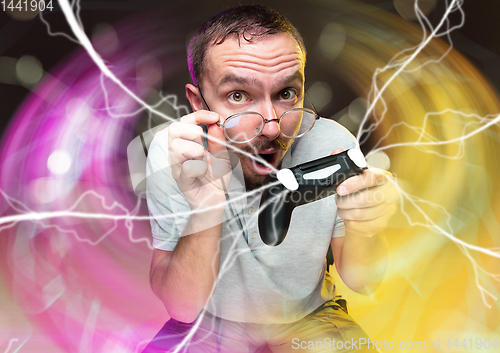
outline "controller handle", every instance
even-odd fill
[[[277,172],[276,177],[268,176],[267,181],[274,184],[263,191],[259,212],[258,226],[263,242],[270,246],[276,246],[282,243],[285,238],[289,228],[292,213],[294,208],[335,194],[337,186],[350,177],[361,174],[368,167],[360,149],[351,149],[334,155],[330,155],[316,160],[301,164],[289,169],[283,169]],[[276,178],[280,183],[275,185]]]
[[[282,243],[287,233],[291,219],[292,212],[295,207],[295,203],[291,202],[293,191],[287,189],[281,184],[273,185],[263,191],[259,210],[258,225],[262,240],[267,245],[272,246],[276,246]]]

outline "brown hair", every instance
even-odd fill
[[[288,19],[279,13],[267,7],[260,5],[243,5],[228,9],[214,16],[203,24],[192,38],[189,45],[188,52],[188,66],[194,85],[198,86],[204,71],[204,60],[208,45],[217,45],[223,43],[228,36],[235,35],[239,43],[242,38],[250,43],[256,37],[263,37],[269,35],[280,33],[288,33],[292,35],[300,47],[305,57],[306,53],[305,47],[301,35]]]

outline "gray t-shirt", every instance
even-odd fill
[[[331,238],[344,236],[344,222],[338,217],[334,195],[296,208],[293,212],[288,234],[283,243],[275,247],[266,246],[261,240],[257,222],[261,193],[243,194],[241,167],[233,171],[229,192],[234,216],[226,206],[221,244],[221,266],[216,289],[206,309],[214,315],[232,321],[255,323],[285,323],[299,320],[334,296],[335,285],[326,271],[326,255]],[[157,133],[149,148],[147,171],[148,208],[152,217],[151,222],[154,248],[173,252],[189,218],[190,208],[172,177],[168,163],[167,128]],[[357,147],[357,142],[345,128],[332,120],[320,119],[309,133],[295,141],[283,160],[283,167],[290,167],[328,155],[336,148],[348,149]]]

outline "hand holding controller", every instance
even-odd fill
[[[362,173],[368,167],[363,155],[359,149],[351,149],[340,153],[328,156],[287,169],[281,169],[275,176],[280,183],[270,187],[264,191],[261,199],[258,225],[262,240],[266,245],[275,246],[281,244],[287,234],[293,209],[298,206],[309,203],[334,194],[338,185],[348,178]]]

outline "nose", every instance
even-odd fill
[[[280,133],[280,129],[278,123],[278,117],[274,108],[271,104],[266,104],[266,110],[262,111],[265,122],[264,127],[261,133],[261,135],[271,140],[273,140],[278,137]]]

